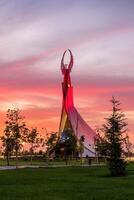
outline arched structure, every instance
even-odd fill
[[[78,112],[74,105],[73,96],[73,88],[71,82],[70,73],[72,69],[73,65],[73,58],[72,53],[70,50],[66,50],[63,55],[61,62],[61,70],[64,77],[63,79],[62,86],[63,93],[62,110],[60,123],[59,128],[59,137],[61,137],[65,130],[69,128],[73,130],[73,132],[78,140],[82,137],[80,136],[84,136],[85,139],[84,144],[84,154],[82,155],[86,156],[87,155],[93,157],[95,156],[94,145],[94,139],[96,134],[95,133],[84,120]],[[64,64],[64,58],[67,51],[69,52],[70,56],[70,60],[69,64]]]

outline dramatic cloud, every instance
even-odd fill
[[[53,1],[31,0],[1,0],[0,3],[0,94],[0,117],[1,125],[0,129],[2,134],[5,117],[5,113],[8,108],[18,107],[23,110],[23,113],[29,126],[37,126],[40,128],[48,128],[48,130],[58,130],[62,100],[62,95],[61,86],[62,76],[60,70],[60,62],[62,54],[64,50],[70,48],[74,55],[74,67],[71,74],[72,80],[74,87],[74,100],[77,107],[81,114],[93,128],[100,125],[104,122],[104,118],[110,113],[110,105],[109,100],[113,94],[122,102],[122,107],[127,116],[128,120],[131,138],[134,140],[133,132],[134,128],[134,61],[134,14],[133,9],[134,5],[134,1],[117,0],[116,2],[103,0],[101,1],[97,0],[93,1],[89,0],[85,1],[80,0],[68,1],[57,0]]]

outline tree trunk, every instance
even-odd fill
[[[65,160],[65,164],[68,165],[68,157],[66,153],[66,151],[64,155]]]
[[[32,160],[33,162],[33,156],[32,152],[31,152],[30,165],[34,164],[33,163]]]
[[[73,162],[74,154],[72,150],[71,156],[72,166],[74,163]]]
[[[16,156],[15,154],[16,158],[16,170],[18,167],[18,151],[15,152]]]
[[[7,157],[6,155],[7,161],[7,166],[10,166],[9,159],[9,152],[7,152]]]
[[[46,160],[47,165],[49,165],[49,149],[48,151],[47,149]]]
[[[96,153],[96,163],[99,164],[99,156],[97,152]]]
[[[68,159],[69,158],[65,157],[65,162],[67,166],[68,164]]]
[[[33,152],[34,154],[33,149],[33,145],[32,143],[30,150],[30,165],[34,164],[33,163]]]
[[[83,164],[82,161],[82,152],[80,152],[80,154],[81,166]]]

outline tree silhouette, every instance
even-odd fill
[[[5,132],[5,135],[1,137],[3,149],[4,149],[4,155],[6,158],[8,167],[10,164],[10,157],[13,151],[14,147],[14,139],[8,130],[8,128],[6,128],[4,132]]]
[[[6,126],[4,132],[6,133],[5,135],[5,139],[7,140],[4,140],[6,145],[6,150],[8,150],[8,152],[13,150],[15,151],[16,163],[16,169],[18,165],[18,153],[22,146],[23,136],[26,126],[24,121],[24,117],[21,115],[21,111],[19,109],[15,109],[15,108],[13,109],[8,109],[6,115],[7,119],[5,123]],[[9,148],[10,147],[12,148]]]
[[[106,122],[103,126],[101,130],[102,131],[104,136],[96,138],[96,147],[98,152],[102,155],[107,156],[109,171],[110,169],[110,174],[113,176],[124,176],[126,173],[126,163],[123,158],[124,152],[124,147],[126,140],[128,144],[128,135],[127,137],[127,141],[126,138],[127,125],[125,115],[121,110],[120,107],[120,101],[116,100],[113,96],[112,99],[110,101],[112,104],[112,111],[111,115],[107,118],[106,117]]]
[[[24,133],[24,141],[30,145],[30,162],[32,166],[33,155],[35,150],[35,149],[39,147],[40,146],[41,138],[39,138],[39,134],[37,130],[37,128],[32,128],[31,130],[27,128]]]

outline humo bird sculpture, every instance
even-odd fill
[[[65,130],[70,129],[72,130],[78,140],[82,137],[80,136],[84,136],[85,139],[84,144],[84,151],[83,156],[89,155],[87,156],[93,157],[95,156],[94,143],[94,139],[96,135],[92,128],[87,124],[78,112],[74,105],[73,96],[73,88],[71,82],[70,73],[72,69],[74,61],[73,60],[73,56],[71,50],[67,49],[63,54],[61,62],[61,71],[64,77],[63,79],[62,86],[63,95],[62,108],[60,123],[59,128],[59,137],[63,137],[61,136],[63,135]],[[67,64],[64,63],[65,56],[67,52],[70,54],[70,62]]]

